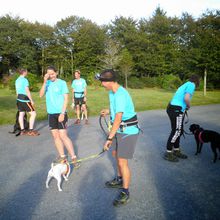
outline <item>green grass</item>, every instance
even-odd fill
[[[133,99],[135,106],[136,111],[143,111],[155,109],[165,109],[169,101],[173,95],[174,91],[170,91],[159,89],[151,89],[148,88],[144,89],[128,89]],[[17,111],[16,104],[16,97],[15,93],[6,88],[0,88],[0,125],[7,124],[14,124],[16,111]],[[89,115],[92,116],[98,115],[101,109],[108,107],[108,92],[104,88],[100,87],[97,88],[89,86],[88,89],[88,98]],[[199,105],[215,104],[220,103],[220,91],[208,91],[206,96],[204,97],[202,91],[196,91],[194,96],[192,100],[192,106]],[[47,117],[45,101],[45,98],[40,98],[38,92],[32,92],[33,97],[37,114],[37,120],[45,120]],[[72,110],[70,106],[72,98],[72,94],[69,99],[69,105],[68,110],[69,114],[69,118],[75,117]]]

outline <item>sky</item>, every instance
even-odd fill
[[[55,25],[57,21],[59,21],[73,15],[86,18],[100,25],[109,23],[117,17],[121,16],[126,17],[131,17],[138,20],[142,18],[148,18],[152,16],[157,6],[158,6],[166,12],[168,16],[174,17],[175,16],[180,17],[184,11],[196,18],[200,17],[207,9],[216,9],[220,10],[220,0],[107,0],[109,1],[103,0],[0,0],[1,4],[0,9],[0,17],[8,14],[14,17],[17,16],[26,20],[26,21],[44,23],[51,25]]]

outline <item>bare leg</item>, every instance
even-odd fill
[[[63,129],[59,130],[59,135],[62,141],[66,148],[72,159],[76,158],[76,156],[74,150],[73,144],[71,140],[68,136],[67,131],[66,129]]]
[[[77,120],[78,119],[80,119],[80,106],[78,105],[76,105]]]
[[[62,140],[60,136],[59,131],[58,129],[55,129],[51,130],[51,131],[55,144],[56,148],[60,156],[61,156],[65,155],[64,148],[64,146]]]
[[[22,131],[24,128],[24,118],[25,112],[19,112],[19,124]]]
[[[120,173],[122,174],[123,184],[123,188],[128,189],[130,184],[131,173],[129,168],[128,165],[128,160],[123,158],[117,158],[118,165],[119,169],[119,175]]]
[[[29,112],[30,116],[29,123],[29,129],[33,129],[36,116],[36,111],[31,111],[33,112]]]

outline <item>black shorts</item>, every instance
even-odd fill
[[[35,110],[32,104],[30,103],[32,102],[22,102],[18,100],[17,101],[17,107],[19,112],[30,112],[35,111]]]
[[[86,104],[85,100],[84,102],[84,97],[80,98],[74,98],[74,103],[75,105],[79,105]]]
[[[64,121],[62,122],[58,122],[58,118],[60,114],[48,114],[48,118],[50,130],[57,129],[66,129],[67,127],[67,125],[68,117],[66,112],[64,119]]]

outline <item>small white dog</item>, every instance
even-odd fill
[[[61,187],[62,177],[63,175],[64,180],[67,181],[68,181],[68,178],[71,170],[70,166],[71,165],[67,162],[63,163],[55,163],[57,164],[52,163],[51,165],[51,169],[49,170],[46,182],[46,188],[49,188],[49,183],[52,178],[55,178],[57,181],[57,186],[59,191],[62,191]]]

